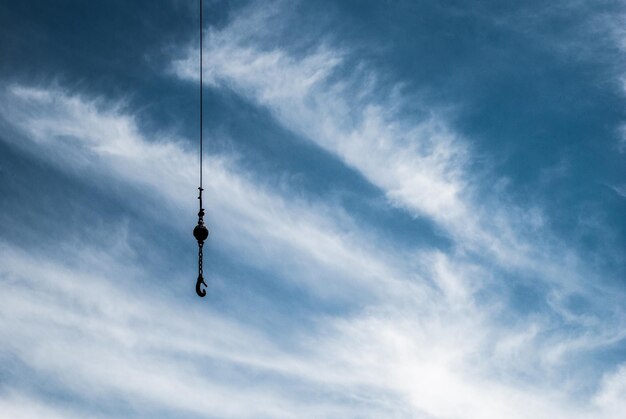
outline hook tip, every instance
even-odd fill
[[[202,276],[199,276],[196,285],[196,292],[199,297],[201,297],[201,298],[206,296],[206,290],[201,287],[203,284],[206,288],[206,284]]]

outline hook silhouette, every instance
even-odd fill
[[[203,297],[206,295],[206,290],[201,288],[203,284],[206,288],[207,285],[204,281],[203,277],[200,275],[199,275],[197,280],[196,287],[196,292],[198,296]]]
[[[203,218],[205,214],[202,203],[202,194],[203,188],[199,186],[199,197],[200,209],[198,213],[198,223],[194,229],[193,234],[198,243],[198,276],[196,286],[196,292],[198,296],[203,297],[206,295],[206,290],[201,287],[202,285],[207,286],[203,277],[203,247],[204,241],[209,237],[209,232],[207,228],[204,224]]]

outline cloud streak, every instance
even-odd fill
[[[205,40],[207,68],[205,74],[208,85],[233,90],[254,103],[268,109],[281,125],[332,153],[383,191],[393,205],[405,209],[417,217],[423,216],[432,220],[450,236],[461,250],[484,255],[502,267],[534,271],[545,280],[557,281],[559,277],[568,276],[568,283],[584,287],[585,280],[571,275],[582,267],[577,255],[553,237],[545,227],[540,208],[521,208],[507,201],[497,190],[491,194],[479,193],[483,175],[470,171],[473,160],[470,143],[451,128],[445,111],[431,108],[418,97],[404,97],[401,84],[381,96],[376,73],[367,69],[364,63],[355,64],[348,51],[334,49],[325,41],[310,51],[289,52],[288,45],[284,48],[262,43],[269,37],[268,28],[280,32],[281,26],[275,22],[275,15],[259,8],[251,7],[237,15],[228,26],[219,30],[209,30]],[[179,77],[196,80],[197,76],[197,51],[192,50],[187,56],[172,63],[173,70]],[[422,115],[403,119],[397,115],[406,114],[402,104],[421,103]],[[568,264],[566,273],[561,270],[563,263],[552,263],[554,256]],[[276,14],[290,14],[280,4],[274,9]]]
[[[616,318],[623,318],[621,307],[622,294],[614,301],[615,290],[601,281],[589,281],[590,277],[603,277],[603,272],[597,272],[580,257],[576,248],[567,245],[550,231],[541,208],[523,207],[513,204],[499,189],[487,194],[479,185],[484,181],[498,183],[489,173],[476,173],[469,168],[474,164],[470,143],[451,128],[443,112],[429,109],[422,118],[403,118],[402,103],[413,102],[421,103],[420,98],[402,96],[400,88],[391,90],[386,96],[377,95],[376,74],[359,64],[353,70],[349,51],[334,49],[324,40],[317,47],[295,53],[289,50],[290,45],[277,47],[269,41],[268,28],[280,32],[282,28],[276,21],[274,14],[253,6],[238,14],[227,27],[219,30],[209,30],[206,38],[207,82],[210,86],[231,89],[256,104],[267,108],[279,123],[335,155],[385,193],[391,203],[419,216],[430,218],[451,237],[458,255],[467,253],[492,269],[499,269],[507,277],[533,276],[533,281],[544,281],[549,290],[546,301],[558,315],[573,320],[578,317],[565,302],[572,295],[602,295],[589,302],[605,307],[608,300]],[[195,79],[197,51],[191,51],[188,56],[173,63],[175,73],[184,78]],[[292,12],[279,3],[273,13],[283,16]]]
[[[146,134],[130,106],[91,93],[70,93],[62,87],[10,85],[1,92],[0,119],[6,144],[76,179],[95,179],[105,191],[114,183],[129,187],[128,205],[146,207],[145,231],[119,219],[106,227],[108,240],[60,243],[53,249],[35,247],[27,251],[7,237],[0,242],[0,352],[14,367],[0,374],[0,415],[14,417],[307,417],[534,418],[616,418],[626,405],[624,364],[598,361],[592,355],[617,348],[625,339],[624,293],[603,283],[600,273],[548,230],[541,208],[519,208],[501,194],[483,195],[481,182],[494,180],[472,170],[475,156],[469,140],[457,133],[442,110],[427,110],[420,116],[408,115],[401,105],[412,99],[399,87],[378,98],[377,74],[362,63],[354,67],[349,47],[334,48],[329,38],[303,52],[290,50],[291,45],[262,45],[268,21],[276,23],[276,13],[249,7],[221,29],[208,30],[207,88],[233,91],[252,106],[267,109],[275,122],[322,148],[384,193],[387,205],[433,221],[453,242],[451,249],[416,248],[384,238],[339,204],[308,196],[286,181],[279,185],[241,164],[237,153],[207,155],[207,196],[213,251],[238,267],[236,274],[216,263],[213,280],[225,294],[241,294],[225,313],[210,305],[194,305],[162,284],[178,280],[143,265],[128,231],[145,235],[169,224],[177,241],[191,240],[189,227],[193,222],[197,153],[185,139],[162,131]],[[194,51],[172,64],[176,76],[195,81]],[[258,296],[247,293],[237,276],[245,276],[279,292]],[[289,299],[294,288],[306,295],[313,310]],[[257,310],[263,297],[288,309]],[[77,237],[89,237],[89,226],[76,225]],[[145,290],[146,276],[152,276],[154,288]]]
[[[492,377],[494,365],[508,376],[514,364],[530,365],[537,359],[520,359],[517,353],[539,353],[537,335],[546,331],[545,319],[538,318],[532,329],[502,330],[492,318],[499,308],[477,304],[474,293],[483,286],[477,279],[486,274],[485,268],[440,252],[427,251],[413,257],[411,264],[392,254],[358,244],[373,233],[345,228],[354,224],[342,209],[284,199],[274,192],[252,187],[247,179],[227,169],[228,159],[212,156],[210,190],[213,219],[236,240],[222,244],[229,249],[243,249],[252,257],[248,263],[272,263],[272,270],[292,273],[320,298],[345,298],[358,288],[359,303],[366,308],[345,317],[318,315],[310,332],[293,336],[295,348],[282,347],[266,330],[254,330],[205,309],[194,313],[167,299],[156,309],[141,302],[135,289],[112,284],[108,278],[128,275],[127,266],[120,260],[101,277],[86,272],[84,266],[70,271],[55,261],[36,256],[37,264],[20,250],[4,244],[2,280],[12,284],[1,307],[15,322],[3,323],[3,335],[13,337],[8,350],[40,374],[51,377],[66,370],[61,386],[84,402],[104,403],[107,398],[130,398],[132,411],[179,412],[204,416],[208,410],[224,417],[292,417],[305,409],[311,417],[345,415],[377,416],[387,414],[410,417],[421,411],[425,417],[454,417],[464,411],[470,417],[529,417],[519,412],[522,406],[534,405],[535,413],[564,417],[584,417],[545,396],[516,388],[510,380]],[[62,168],[73,167],[158,190],[172,208],[189,210],[183,188],[193,190],[192,155],[181,142],[162,139],[149,143],[138,130],[132,119],[114,106],[98,110],[94,102],[53,90],[13,87],[6,94],[13,106],[3,108],[3,117],[38,146],[52,163]],[[240,392],[239,381],[262,370],[277,378],[265,382],[264,388]],[[219,366],[236,365],[235,371],[213,379],[197,368],[197,356]],[[597,404],[612,410],[620,376],[607,378]],[[353,396],[341,397],[332,403],[311,396],[310,388]],[[278,253],[287,251],[302,266],[281,268]],[[6,410],[17,409],[26,393],[7,399]],[[245,242],[262,240],[266,242],[264,252],[246,248]],[[207,323],[208,333],[190,329],[190,324]],[[329,278],[345,283],[328,292]],[[301,389],[285,393],[284,383]],[[32,344],[36,336],[46,336],[42,344]],[[490,359],[489,348],[496,342],[497,350]],[[421,269],[427,283],[414,275]],[[78,259],[89,261],[98,257],[85,255]],[[72,353],[90,353],[90,357],[77,357]]]

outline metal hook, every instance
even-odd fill
[[[203,247],[204,241],[208,238],[209,232],[204,223],[203,218],[205,214],[202,205],[202,189],[200,186],[199,191],[200,208],[198,214],[198,225],[193,229],[193,234],[198,243],[198,277],[196,285],[196,292],[199,297],[204,297],[206,294],[206,290],[202,288],[202,285],[207,286],[203,278]]]
[[[196,292],[199,297],[204,297],[206,294],[206,290],[201,288],[201,285],[204,285],[206,288],[207,284],[204,281],[202,275],[199,275],[197,280],[196,287]]]

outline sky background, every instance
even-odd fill
[[[463,418],[622,418],[626,405],[626,4],[618,1],[209,1],[204,6],[205,204],[211,237],[205,247],[206,299],[196,297],[197,245],[191,233],[197,219],[198,147],[198,4],[194,1],[3,1],[0,5],[0,412],[2,418]]]

